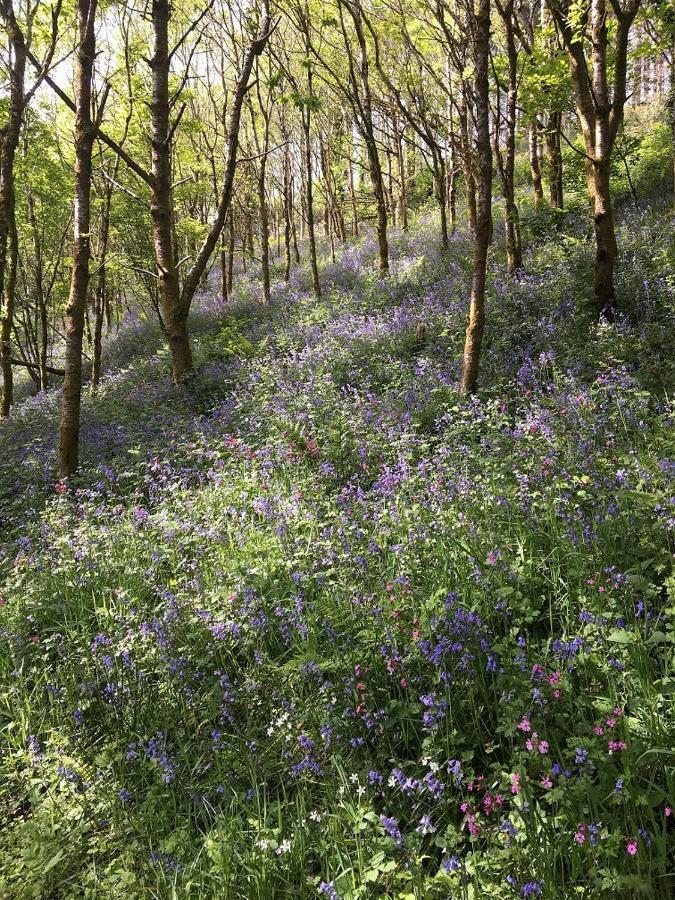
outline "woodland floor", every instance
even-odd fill
[[[392,236],[393,276],[382,282],[372,268],[375,247],[367,238],[322,259],[323,299],[312,298],[304,269],[275,284],[272,304],[262,308],[255,273],[239,277],[233,303],[203,291],[192,315],[198,375],[179,393],[169,383],[167,353],[154,320],[130,316],[104,346],[106,371],[98,395],[85,401],[82,433],[83,469],[63,490],[54,477],[58,391],[24,399],[0,434],[0,895],[8,897],[407,897],[669,897],[675,889],[674,583],[670,572],[675,505],[672,405],[675,365],[675,220],[654,208],[622,212],[618,290],[624,312],[616,324],[593,326],[590,315],[592,251],[585,220],[572,216],[560,232],[526,221],[526,275],[509,279],[499,258],[499,235],[490,268],[488,322],[478,397],[464,402],[457,395],[468,294],[469,238],[458,233],[442,255],[433,221]]]

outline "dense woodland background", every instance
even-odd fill
[[[0,1],[0,896],[28,897],[630,898],[672,897],[675,884],[673,437],[675,245],[675,6],[668,0],[288,0]]]

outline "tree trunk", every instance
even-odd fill
[[[305,156],[305,192],[306,222],[310,255],[310,263],[313,291],[318,299],[321,295],[321,290],[318,271],[315,230],[313,198],[313,185],[311,135],[311,114],[308,106],[303,111],[304,144]],[[308,75],[310,96],[312,89],[311,71]]]
[[[522,254],[518,207],[515,201],[515,160],[518,80],[517,55],[514,27],[514,0],[508,0],[500,9],[505,31],[508,62],[508,89],[506,105],[506,137],[503,157],[499,149],[499,114],[497,118],[495,143],[497,158],[501,177],[504,200],[505,245],[508,271],[512,274],[522,269]]]
[[[401,128],[398,127],[398,119],[395,120],[396,130],[396,152],[399,178],[400,182],[399,201],[399,222],[400,226],[404,232],[408,229],[407,197],[406,167],[405,162],[404,144],[405,128],[405,121]]]
[[[99,246],[98,270],[94,301],[94,318],[91,393],[95,393],[100,381],[102,349],[102,334],[106,303],[107,284],[106,277],[106,268],[112,196],[112,185],[108,184],[105,189],[104,201],[101,218],[101,232]]]
[[[492,161],[490,139],[490,123],[488,68],[490,29],[490,0],[480,0],[475,15],[473,40],[475,113],[476,133],[475,143],[477,180],[476,228],[474,233],[472,261],[472,285],[469,316],[464,351],[464,359],[460,390],[465,395],[475,392],[478,377],[481,348],[485,324],[485,296],[487,256],[491,230],[491,219]]]
[[[263,303],[268,304],[271,299],[270,266],[269,216],[266,189],[266,158],[264,154],[260,161],[258,173],[258,195],[260,219],[261,261],[263,288]]]
[[[346,3],[346,7],[353,21],[359,49],[358,84],[355,75],[352,75],[355,92],[360,89],[361,98],[358,104],[360,129],[365,144],[369,171],[376,208],[376,231],[378,246],[378,263],[381,274],[386,276],[389,272],[389,253],[387,232],[388,222],[384,182],[374,127],[369,72],[368,51],[363,28],[361,4]],[[353,69],[350,65],[350,72],[353,73]]]
[[[537,123],[533,122],[529,128],[528,136],[529,160],[533,191],[533,195],[535,208],[539,208],[544,198],[541,171],[539,157],[539,140]]]
[[[386,203],[382,174],[374,133],[366,141],[367,152],[369,163],[369,171],[376,204],[376,231],[378,246],[378,266],[382,275],[387,275],[389,271],[389,255],[387,229],[388,225]]]
[[[44,275],[43,252],[40,233],[35,210],[35,201],[29,185],[27,185],[26,198],[27,215],[31,230],[35,263],[34,271],[35,283],[35,297],[39,319],[38,332],[38,390],[41,392],[46,390],[48,386],[47,362],[49,331],[48,310],[44,287]]]
[[[16,20],[12,0],[4,0],[1,11],[4,26],[10,48],[10,64],[9,68],[10,92],[8,121],[0,137],[0,361],[3,378],[3,391],[0,406],[0,417],[8,417],[13,401],[13,374],[11,361],[18,245],[14,172],[15,155],[19,142],[25,103],[25,69],[27,52],[24,36]]]
[[[233,285],[233,276],[236,236],[234,210],[230,207],[229,216],[229,227],[228,244],[227,265],[226,288],[226,293],[228,298],[232,295]]]
[[[66,313],[65,369],[59,442],[59,470],[62,477],[75,473],[79,463],[79,442],[82,377],[82,348],[84,319],[89,279],[90,245],[90,202],[92,167],[92,153],[96,130],[91,113],[92,103],[91,91],[96,42],[95,23],[97,0],[78,0],[79,43],[75,76],[76,104],[75,139],[75,199],[73,261],[68,307]]]
[[[227,301],[229,297],[228,274],[228,237],[226,234],[225,229],[221,234],[220,260],[221,274],[221,293],[223,302]]]
[[[163,327],[171,352],[174,383],[179,384],[193,368],[193,360],[187,327],[188,310],[183,308],[176,262],[173,235],[173,202],[170,127],[169,77],[170,65],[168,38],[168,27],[171,14],[170,0],[153,0],[152,9],[153,39],[153,55],[150,61],[152,77],[151,127],[152,165],[152,185],[150,211],[158,281],[159,301]]]
[[[352,237],[358,237],[359,232],[358,227],[358,213],[355,188],[354,173],[353,163],[350,155],[348,162],[348,170],[349,188],[352,211]]]
[[[283,176],[283,195],[282,200],[283,204],[284,226],[284,249],[285,257],[284,280],[287,284],[290,279],[290,273],[292,260],[291,255],[291,231],[292,209],[290,166],[290,154],[288,144],[284,149]]]
[[[614,319],[616,312],[616,301],[613,282],[613,274],[618,250],[615,232],[610,187],[609,161],[596,161],[594,168],[594,227],[596,242],[596,259],[594,288],[598,317],[603,317],[610,321]]]
[[[449,244],[447,221],[446,192],[446,181],[445,162],[441,153],[433,150],[433,173],[434,193],[436,201],[438,205],[440,216],[441,240],[441,244],[443,252],[447,251]]]
[[[549,187],[549,201],[552,208],[563,209],[563,167],[561,147],[560,130],[562,126],[562,116],[560,112],[550,114],[545,134]]]
[[[469,133],[467,103],[467,87],[464,83],[460,92],[459,109],[460,135],[465,185],[467,214],[468,225],[470,234],[475,234],[477,225],[476,185],[473,171],[471,142]]]

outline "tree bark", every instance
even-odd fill
[[[311,107],[313,88],[313,82],[311,68],[307,72],[309,97],[302,109],[302,120],[304,139],[305,165],[305,188],[306,224],[309,247],[310,263],[313,290],[316,298],[321,298],[321,289],[318,270],[315,228],[313,192],[313,165],[311,141]]]
[[[84,319],[89,279],[90,245],[90,202],[92,171],[92,154],[96,131],[92,116],[92,79],[96,45],[95,22],[97,0],[78,0],[78,18],[79,42],[75,74],[76,110],[75,133],[75,198],[73,262],[68,306],[66,312],[65,368],[59,442],[59,471],[62,478],[75,473],[79,463],[79,443],[82,378],[82,347]]]
[[[539,143],[538,126],[536,122],[532,122],[529,128],[528,135],[528,143],[530,170],[532,183],[534,204],[536,209],[540,207],[544,199],[541,171],[539,157]]]
[[[401,128],[398,124],[398,117],[395,117],[394,122],[395,126],[396,152],[399,178],[400,182],[399,199],[399,223],[401,228],[404,232],[408,230],[407,191],[407,185],[405,159],[404,145],[405,129],[405,122]]]
[[[549,203],[552,208],[563,209],[563,166],[560,133],[562,125],[562,116],[559,111],[549,114],[547,127],[545,133],[545,139],[547,154],[547,163],[549,186]]]
[[[464,82],[460,91],[459,106],[460,138],[462,150],[462,160],[464,175],[468,226],[470,234],[474,236],[477,226],[477,209],[476,184],[473,170],[471,142],[469,132],[467,101],[467,86]]]
[[[439,209],[440,218],[441,244],[443,252],[447,251],[449,244],[447,217],[447,191],[445,161],[440,150],[432,150],[434,195]]]
[[[508,271],[512,274],[522,269],[522,251],[518,208],[515,199],[515,160],[518,80],[517,55],[514,26],[514,0],[509,0],[503,5],[497,5],[504,25],[508,64],[508,81],[506,107],[506,141],[503,155],[499,149],[499,126],[501,114],[497,114],[495,142],[496,153],[502,184],[504,204],[505,245]]]
[[[606,0],[591,0],[590,9],[579,25],[583,32],[590,31],[590,60],[577,28],[570,21],[570,0],[549,0],[550,8],[567,49],[577,109],[585,144],[588,193],[593,213],[596,243],[595,290],[596,313],[598,318],[614,319],[617,306],[613,283],[613,276],[617,250],[610,189],[610,170],[612,151],[623,119],[626,96],[628,46],[631,27],[641,0],[612,0],[611,6],[616,22],[616,30],[612,42],[612,90],[609,85],[608,64],[608,8]]]
[[[14,172],[15,155],[19,142],[25,102],[25,70],[27,54],[24,35],[16,20],[12,0],[3,0],[2,7],[3,24],[11,50],[9,75],[10,83],[10,96],[8,122],[0,133],[0,361],[3,378],[2,400],[0,404],[0,417],[8,417],[13,401],[13,374],[11,361],[18,245]]]
[[[170,106],[169,83],[170,62],[168,32],[171,10],[170,0],[152,0],[153,54],[149,62],[152,75],[151,124],[151,137],[152,159],[151,166],[152,184],[150,210],[154,251],[157,270],[159,301],[164,331],[170,348],[174,382],[178,385],[193,368],[193,360],[187,327],[188,310],[182,304],[178,271],[176,263],[174,241],[173,204],[170,126]]]
[[[374,127],[369,71],[368,53],[363,26],[360,0],[342,1],[352,19],[359,48],[358,83],[350,64],[350,75],[353,79],[354,94],[359,92],[358,109],[362,136],[365,144],[369,171],[376,208],[376,232],[378,247],[378,265],[382,275],[389,274],[389,254],[387,230],[388,226],[387,208],[383,176]]]
[[[490,138],[490,124],[488,68],[490,31],[490,0],[479,0],[476,12],[470,9],[470,18],[474,64],[474,97],[476,180],[476,225],[473,238],[472,269],[472,284],[469,317],[465,340],[463,369],[460,387],[461,392],[466,395],[475,392],[479,371],[481,348],[485,325],[485,295],[487,255],[490,238],[492,217],[491,206],[492,174],[492,160]]]
[[[215,216],[192,265],[186,274],[181,289],[175,257],[171,161],[172,130],[170,126],[169,77],[171,59],[168,44],[168,28],[172,10],[171,0],[153,0],[152,11],[153,37],[153,55],[150,61],[152,77],[151,126],[152,161],[150,176],[151,196],[150,208],[162,319],[172,356],[174,382],[178,385],[194,367],[187,325],[192,300],[221,234],[231,202],[236,168],[242,107],[255,60],[264,50],[270,34],[269,0],[263,0],[263,13],[258,33],[249,43],[233,96],[227,132],[227,158],[222,188]]]
[[[112,197],[112,185],[108,183],[105,188],[104,199],[101,217],[101,228],[98,257],[98,270],[94,300],[94,318],[92,364],[91,392],[95,393],[100,381],[102,350],[102,338],[103,324],[107,300],[107,275],[106,268],[110,223],[110,217]]]

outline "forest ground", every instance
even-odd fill
[[[393,275],[383,282],[373,270],[374,244],[366,237],[322,260],[323,299],[313,299],[304,269],[275,284],[272,304],[262,308],[255,274],[238,278],[234,303],[203,291],[192,316],[199,373],[182,393],[174,391],[156,322],[131,315],[105,347],[106,370],[98,394],[84,403],[81,474],[62,485],[54,476],[58,392],[24,400],[0,431],[0,729],[0,894],[9,897],[668,897],[673,891],[675,804],[672,551],[675,238],[673,215],[658,202],[621,209],[619,295],[624,313],[615,324],[592,324],[592,251],[585,217],[577,210],[556,226],[539,215],[526,220],[525,274],[512,280],[502,263],[499,234],[492,257],[480,395],[465,402],[457,396],[468,295],[469,239],[459,232],[443,256],[433,219],[392,236]]]

